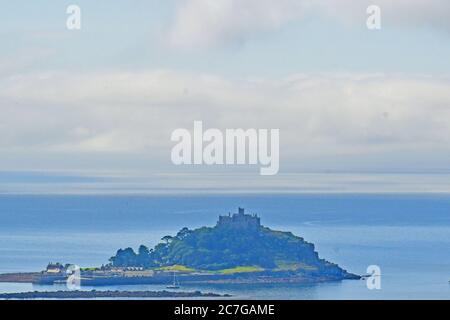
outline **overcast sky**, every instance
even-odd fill
[[[370,173],[429,173],[450,172],[450,2],[443,0],[360,0],[260,0],[46,1],[0,1],[0,171],[55,171],[85,174],[118,173],[125,175],[166,174],[177,176],[198,171],[191,168],[174,167],[170,161],[170,133],[177,128],[192,129],[194,120],[202,120],[205,127],[228,128],[280,128],[280,173],[298,179],[295,173],[329,172]],[[66,8],[71,3],[81,7],[81,31],[69,31],[66,27]],[[371,3],[381,7],[381,30],[368,30],[366,9]],[[198,168],[199,173],[237,173],[232,168]],[[259,168],[249,168],[248,174],[258,174]]]

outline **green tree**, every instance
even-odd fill
[[[170,236],[171,235],[167,235],[161,238],[161,240],[165,242],[167,244],[168,244],[172,241],[174,237]]]

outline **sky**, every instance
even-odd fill
[[[50,172],[65,177],[83,176],[138,177],[158,186],[156,176],[171,177],[169,187],[184,182],[186,188],[207,184],[216,174],[221,176],[217,183],[225,189],[232,189],[237,178],[243,189],[252,189],[254,184],[245,182],[260,179],[267,188],[282,187],[305,190],[316,190],[317,185],[334,190],[358,190],[352,182],[355,176],[366,177],[366,190],[383,190],[397,174],[409,174],[415,191],[420,191],[421,177],[426,176],[427,190],[450,190],[448,186],[442,188],[442,174],[450,171],[450,2],[442,0],[353,1],[347,0],[187,0],[49,1],[0,1],[0,192],[14,192],[11,183],[35,182],[35,176]],[[171,132],[179,127],[192,130],[194,120],[202,120],[206,128],[280,128],[280,177],[258,178],[259,168],[177,167],[170,162]],[[73,3],[81,8],[81,30],[68,30],[66,9]],[[378,5],[381,10],[381,30],[369,30],[366,25],[368,5]],[[323,174],[348,174],[335,185],[336,176],[324,180]],[[382,183],[371,178],[371,174],[392,175]],[[404,182],[396,191],[411,191],[411,183]]]

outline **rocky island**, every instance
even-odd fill
[[[289,232],[271,230],[261,224],[260,219],[256,214],[248,214],[240,207],[237,213],[220,216],[216,225],[212,227],[204,227],[193,230],[184,227],[174,236],[164,236],[161,242],[151,249],[142,244],[136,253],[132,248],[120,249],[110,260],[108,264],[98,268],[81,269],[80,274],[81,285],[95,286],[108,285],[157,284],[172,284],[177,289],[179,284],[218,283],[309,283],[350,279],[360,279],[360,276],[348,272],[339,266],[319,257],[313,244]],[[65,282],[68,277],[68,265],[50,264],[45,271],[39,273],[0,275],[0,281],[31,282],[41,284],[51,284]]]

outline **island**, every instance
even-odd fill
[[[106,265],[92,268],[80,268],[79,273],[79,282],[81,286],[95,286],[149,284],[166,284],[168,288],[175,289],[184,284],[215,283],[235,283],[239,284],[268,283],[311,283],[357,279],[362,277],[347,271],[336,264],[320,258],[313,244],[287,231],[276,231],[262,225],[258,215],[246,213],[242,207],[236,213],[220,216],[214,227],[203,227],[193,230],[184,227],[174,236],[164,236],[159,244],[151,249],[144,245],[140,246],[136,252],[131,248],[119,249]],[[38,284],[56,284],[66,282],[73,270],[70,264],[50,263],[45,271],[32,273],[0,274],[0,282],[30,282]]]

